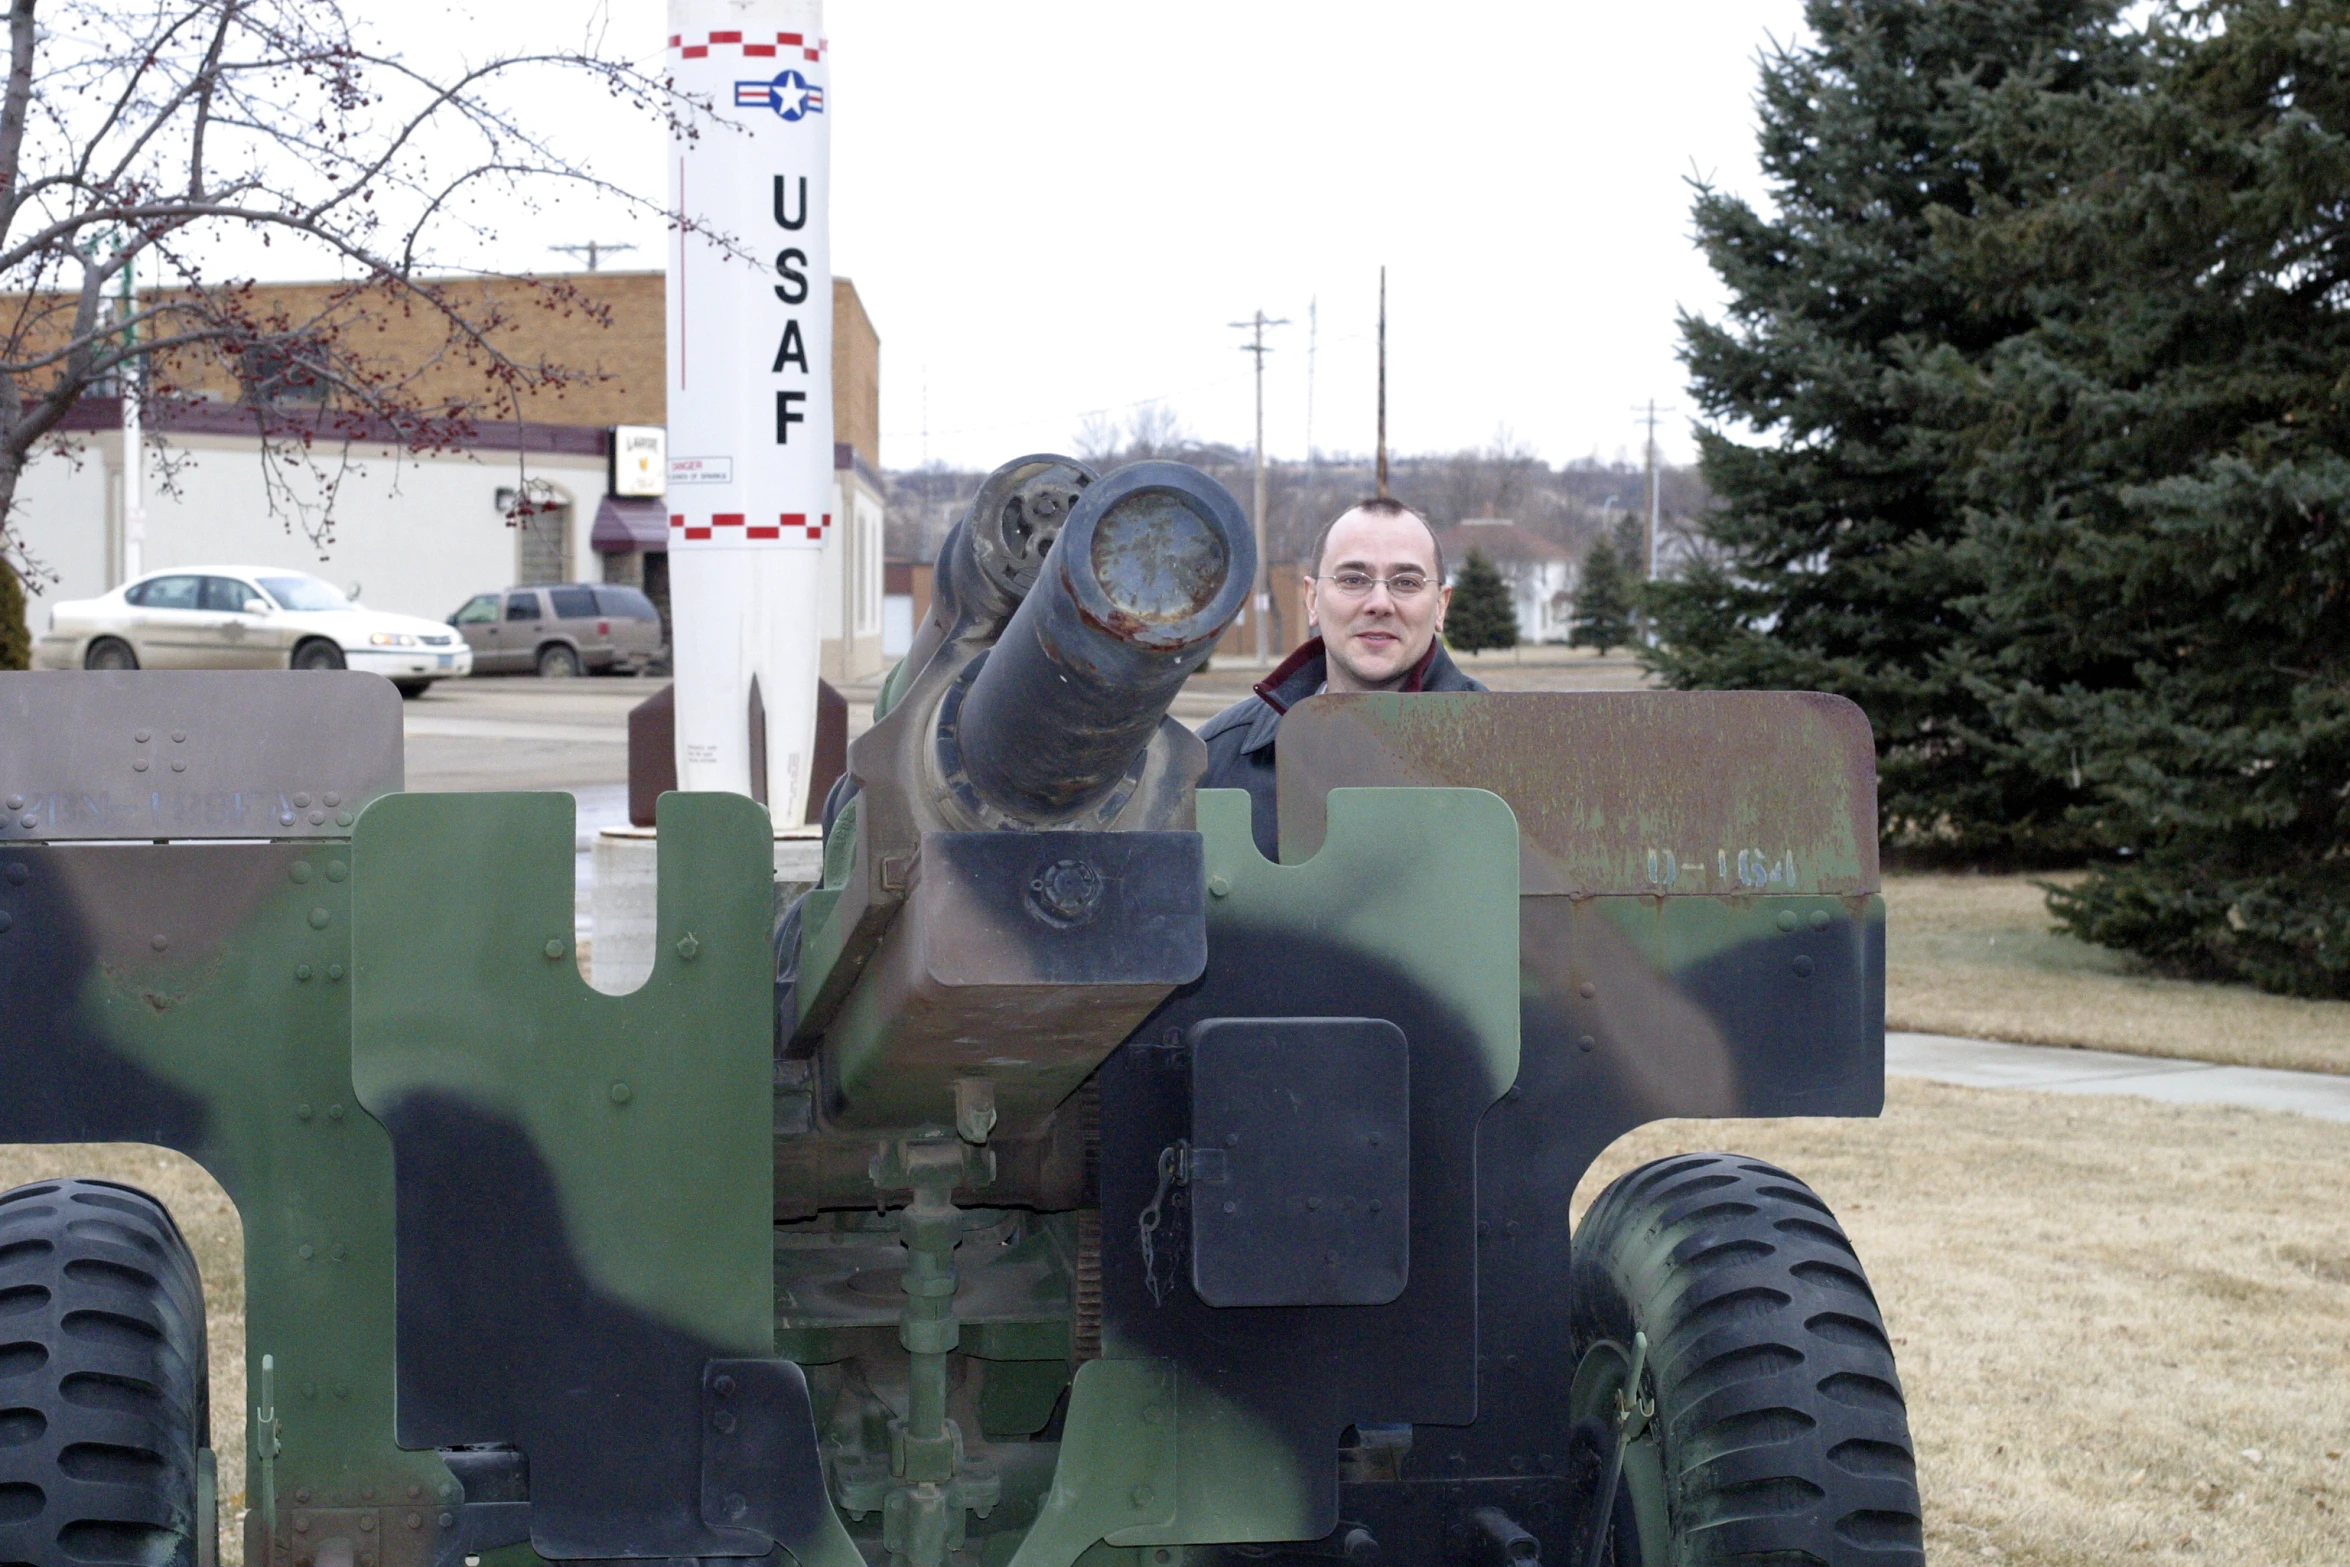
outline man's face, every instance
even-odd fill
[[[1328,686],[1333,692],[1397,688],[1424,657],[1442,626],[1451,591],[1437,579],[1433,541],[1426,526],[1414,516],[1369,514],[1350,510],[1332,527],[1316,578],[1307,584],[1307,608],[1326,642]],[[1347,593],[1332,579],[1346,572],[1381,579],[1416,573],[1428,583],[1419,593],[1399,597],[1382,583],[1362,593]]]

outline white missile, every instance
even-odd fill
[[[678,786],[685,790],[727,790],[763,798],[779,826],[803,820],[812,758],[820,648],[818,563],[835,520],[831,365],[832,287],[828,239],[829,134],[828,63],[820,0],[669,0],[668,63],[677,89],[709,108],[672,134],[669,176],[673,222],[667,277],[669,540]]]

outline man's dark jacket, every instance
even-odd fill
[[[1252,797],[1252,830],[1257,847],[1268,859],[1277,860],[1278,823],[1275,778],[1275,740],[1282,717],[1293,704],[1319,692],[1327,680],[1324,641],[1317,636],[1304,644],[1253,689],[1254,694],[1222,712],[1197,731],[1208,746],[1210,758],[1201,788],[1244,788]],[[1435,641],[1400,689],[1407,692],[1483,691],[1486,687],[1459,671],[1440,642]]]

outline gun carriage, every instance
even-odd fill
[[[594,992],[574,963],[570,801],[562,795],[404,793],[398,695],[371,675],[107,673],[0,677],[0,1142],[149,1142],[193,1155],[236,1200],[245,1231],[249,1386],[243,1560],[252,1567],[423,1567],[591,1560],[972,1563],[1919,1561],[1917,1500],[1897,1375],[1864,1274],[1825,1205],[1785,1171],[1729,1154],[1662,1160],[1616,1181],[1570,1238],[1574,1189],[1611,1141],[1660,1116],[1874,1115],[1882,1105],[1883,936],[1868,725],[1849,703],[1805,693],[1317,696],[1285,718],[1279,745],[1282,861],[1257,853],[1243,794],[1199,789],[1205,747],[1166,713],[1254,580],[1251,537],[1230,497],[1191,469],[1145,463],[1105,476],[1043,455],[998,470],[944,546],[936,601],[828,806],[823,885],[777,909],[764,811],[733,795],[661,801],[658,954],[638,992]],[[0,1197],[0,1561],[215,1561],[201,1299],[184,1243],[153,1199],[109,1183],[57,1181]]]

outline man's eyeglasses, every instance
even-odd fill
[[[1393,599],[1409,599],[1428,589],[1431,579],[1421,572],[1404,572],[1382,578],[1360,571],[1346,570],[1317,579],[1329,583],[1336,594],[1349,599],[1366,597],[1374,587],[1384,585]]]

